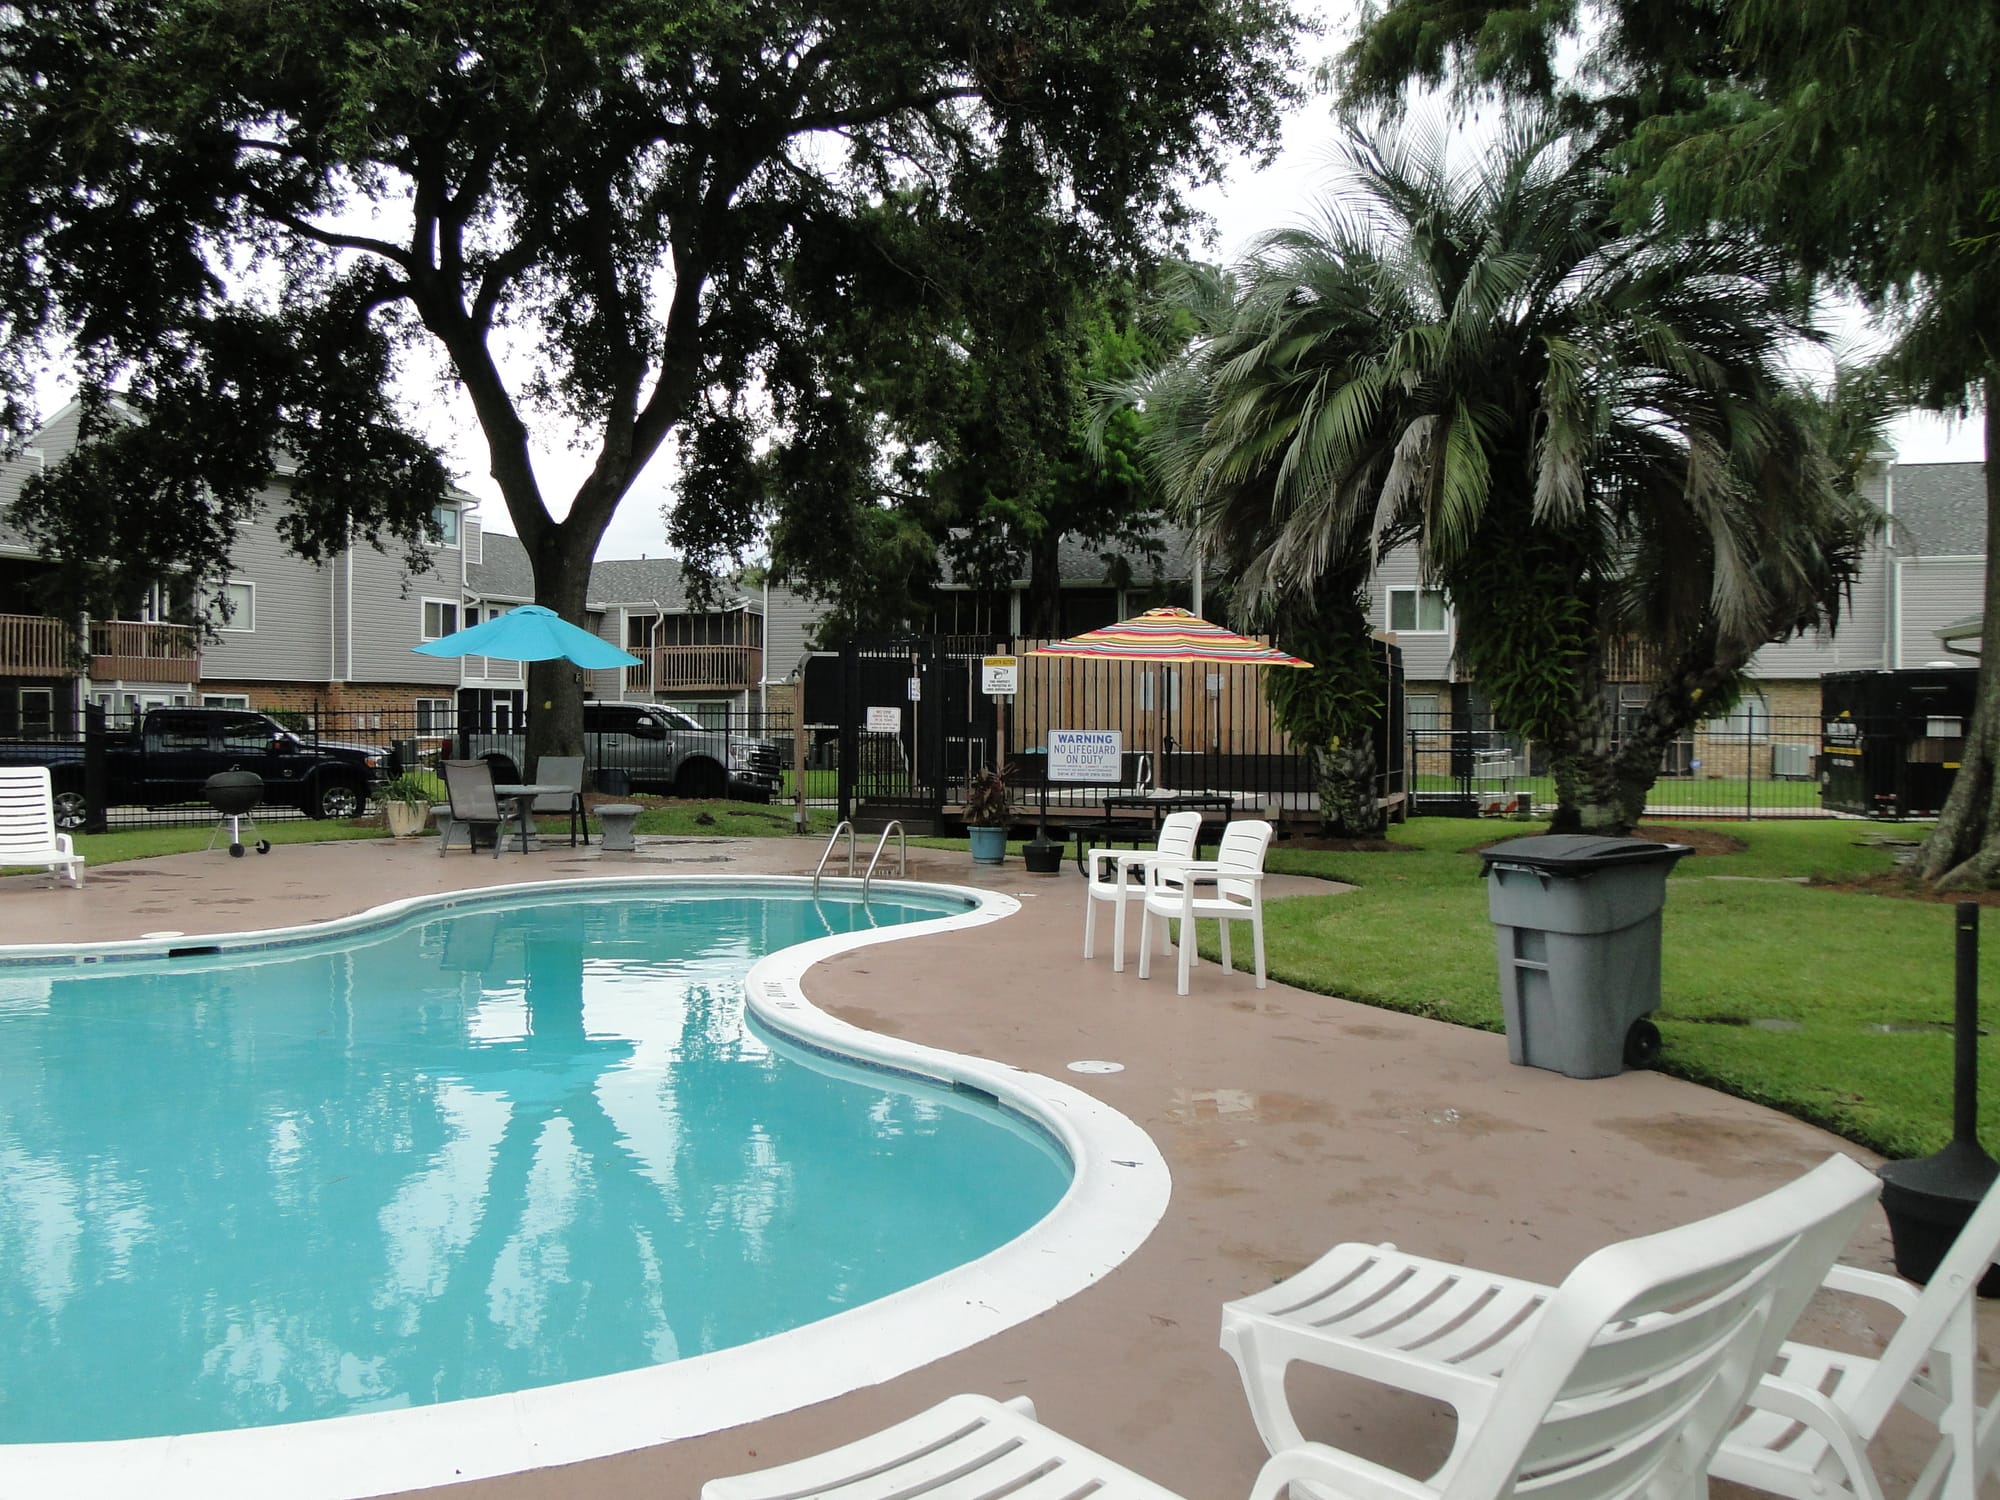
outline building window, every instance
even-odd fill
[[[1407,723],[1412,731],[1429,732],[1443,727],[1442,709],[1440,695],[1433,693],[1407,693],[1405,698]]]
[[[455,733],[455,704],[452,698],[419,698],[415,700],[416,732],[423,736],[447,736]]]
[[[239,694],[213,694],[203,693],[199,700],[201,706],[231,709],[248,710],[250,706],[248,695]]]
[[[1771,718],[1767,702],[1759,692],[1745,691],[1729,711],[1707,721],[1704,726],[1707,733],[1715,736],[1757,739],[1768,739],[1771,732]]]
[[[1388,588],[1388,621],[1390,630],[1398,634],[1442,633],[1449,628],[1449,611],[1445,594],[1441,590],[1411,586]]]
[[[458,547],[460,540],[460,513],[456,507],[448,505],[441,505],[434,512],[434,519],[440,529],[441,535],[440,545],[447,547]]]
[[[245,581],[232,579],[221,584],[211,598],[210,613],[217,629],[224,632],[253,632],[255,628],[255,584]]]
[[[459,629],[459,604],[454,601],[427,599],[422,602],[422,639],[432,640],[453,634]]]

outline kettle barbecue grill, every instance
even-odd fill
[[[230,770],[212,774],[204,784],[204,794],[208,802],[221,816],[207,846],[212,850],[224,826],[229,827],[229,855],[239,859],[245,853],[241,826],[247,823],[253,838],[259,834],[251,811],[264,800],[264,780],[258,773],[240,770]],[[258,837],[254,846],[259,854],[269,853],[271,846],[268,840]]]

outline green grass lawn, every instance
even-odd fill
[[[1927,1155],[1950,1139],[1951,1042],[1954,936],[1952,905],[1792,883],[1802,875],[1839,883],[1892,869],[1891,839],[1917,839],[1923,831],[1854,822],[1696,824],[1744,841],[1742,854],[1685,858],[1670,883],[1664,922],[1661,1028],[1665,1070],[1787,1110],[1891,1155]],[[1398,852],[1340,853],[1273,848],[1270,868],[1352,882],[1355,893],[1274,901],[1266,914],[1272,976],[1314,990],[1486,1029],[1501,1029],[1495,945],[1475,845],[1537,827],[1423,818],[1393,831]],[[1979,1115],[1988,1140],[2000,1140],[2000,1089],[1987,1088]],[[2000,983],[2000,932],[1981,953],[1982,992]],[[2000,1039],[1983,1038],[1979,1053],[1989,1079],[2000,1062]],[[1204,933],[1203,954],[1217,951],[1213,937]]]

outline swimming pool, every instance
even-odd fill
[[[997,1301],[1007,1322],[1051,1304],[1130,1252],[1164,1206],[1164,1171],[1142,1134],[1110,1115],[1122,1182],[1093,1208],[1079,1188],[1110,1159],[1090,1141],[1110,1113],[1057,1084],[851,1031],[805,1004],[796,977],[820,954],[894,935],[898,926],[994,920],[1011,902],[951,890],[811,902],[793,882],[678,881],[668,903],[658,882],[588,882],[434,901],[371,914],[336,945],[295,935],[196,945],[175,957],[125,944],[55,965],[0,965],[0,1161],[6,1166],[4,1259],[29,1269],[0,1292],[4,1326],[30,1330],[4,1367],[22,1378],[68,1365],[104,1385],[106,1350],[136,1350],[135,1382],[173,1389],[170,1406],[133,1424],[130,1399],[32,1394],[3,1374],[9,1462],[134,1445],[49,1442],[216,1428],[186,1402],[219,1396],[230,1423],[294,1422],[339,1411],[377,1413],[278,1429],[295,1459],[299,1434],[365,1425],[408,1434],[423,1401],[425,1461],[452,1478],[566,1460],[747,1419],[856,1384],[852,1371],[730,1377],[725,1367],[877,1308],[896,1352],[865,1351],[875,1379],[992,1332],[985,1314],[912,1318],[938,1279],[1001,1280],[999,1246],[1052,1233],[1065,1241],[1066,1267],[1040,1265]],[[595,1421],[474,1456],[444,1436],[477,1432],[496,1393],[525,1387],[556,1413],[588,1389]],[[171,1258],[208,1265],[210,1289],[160,1309],[146,1273]],[[391,1475],[330,1482],[326,1494],[431,1482],[421,1464],[383,1467],[391,1442],[359,1465]],[[344,1324],[296,1287],[346,1287]],[[220,1177],[232,1190],[205,1211],[183,1183]],[[79,1313],[82,1284],[94,1278],[113,1289],[106,1311]],[[85,1121],[125,1131],[124,1152],[92,1144]],[[667,959],[663,907],[694,950]],[[657,1377],[695,1365],[707,1374],[671,1395]],[[577,1331],[602,1311],[611,1349]],[[731,1068],[753,1080],[738,1100],[721,1080]]]

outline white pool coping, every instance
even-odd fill
[[[1069,1189],[1045,1218],[1003,1246],[916,1286],[774,1337],[664,1365],[491,1397],[266,1427],[103,1442],[0,1445],[0,1491],[25,1495],[145,1495],[163,1500],[261,1500],[279,1490],[297,1500],[353,1500],[599,1458],[760,1420],[904,1374],[1041,1314],[1093,1284],[1136,1251],[1165,1214],[1172,1182],[1162,1152],[1133,1120],[1068,1084],[1007,1066],[861,1030],[821,1011],[804,997],[801,979],[814,962],[872,944],[993,923],[1020,910],[1011,896],[939,883],[896,882],[893,891],[950,895],[976,904],[963,915],[817,939],[759,959],[746,975],[747,1004],[762,1023],[813,1047],[939,1082],[983,1091],[1042,1125],[1067,1150],[1076,1171]],[[514,883],[403,899],[334,922],[255,932],[85,945],[33,945],[0,947],[0,961],[164,952],[175,945],[257,946],[371,926],[430,910],[494,897],[592,888],[811,885],[800,876],[676,875]],[[851,891],[862,881],[823,880],[823,888]]]

